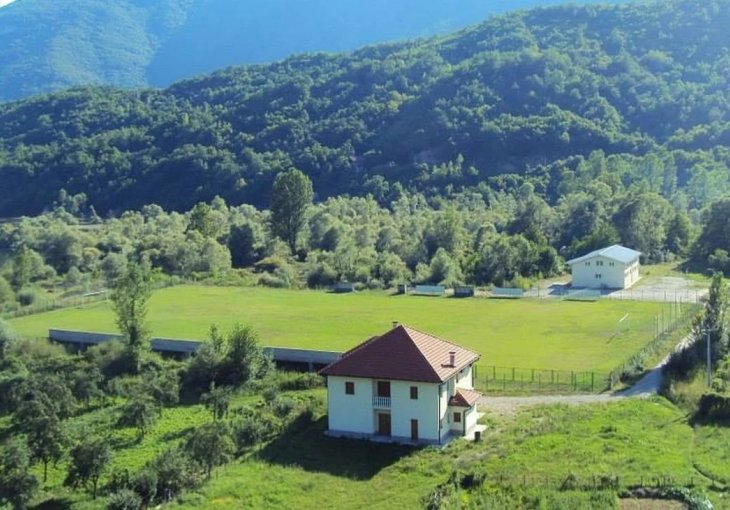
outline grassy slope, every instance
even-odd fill
[[[236,322],[248,322],[258,328],[264,345],[344,350],[371,336],[389,329],[393,320],[445,337],[481,352],[483,365],[513,366],[575,370],[610,371],[652,338],[653,318],[662,308],[661,303],[601,301],[593,303],[526,300],[521,301],[476,299],[464,300],[386,295],[382,293],[363,293],[339,295],[313,291],[295,291],[258,288],[228,288],[181,286],[155,292],[150,305],[149,320],[153,335],[193,339],[204,339],[211,324],[215,323],[224,329]],[[31,336],[44,337],[50,327],[96,331],[115,331],[113,316],[107,304],[101,303],[85,307],[61,310],[17,319],[10,322],[19,333]],[[626,313],[630,314],[628,321],[617,323]]]
[[[692,476],[700,480],[692,465],[692,429],[683,421],[681,412],[662,399],[625,401],[617,403],[579,407],[548,407],[523,412],[511,422],[495,422],[484,441],[477,445],[457,441],[442,451],[430,449],[402,455],[404,451],[362,443],[324,438],[316,428],[291,437],[277,445],[274,453],[263,452],[260,458],[248,459],[220,470],[212,482],[198,493],[186,496],[178,508],[336,508],[418,508],[433,487],[447,479],[453,467],[460,466],[468,470],[475,461],[494,478],[516,476],[519,484],[525,474],[528,485],[542,486],[547,476],[552,487],[573,471],[582,481],[593,475],[617,475],[627,483],[637,483],[640,476],[670,476],[687,483]],[[343,466],[350,466],[357,474],[342,473]]]

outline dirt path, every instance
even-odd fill
[[[646,398],[658,393],[662,383],[662,371],[671,356],[667,355],[660,363],[632,386],[619,392],[600,394],[517,396],[484,396],[480,398],[479,405],[500,415],[510,415],[523,408],[541,405],[561,404],[572,405],[612,402],[631,397]],[[691,337],[687,336],[675,347],[674,351],[678,351],[691,343]]]

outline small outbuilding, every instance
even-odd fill
[[[571,260],[567,262],[571,268],[573,288],[606,289],[627,289],[639,280],[640,260],[640,252],[618,245],[614,245],[609,247],[594,251],[580,257]]]

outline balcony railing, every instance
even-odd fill
[[[385,408],[389,409],[391,406],[391,398],[389,397],[382,397],[377,396],[373,397],[373,407],[376,408]]]

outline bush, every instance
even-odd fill
[[[713,392],[703,394],[699,400],[698,407],[695,417],[703,420],[707,420],[715,422],[721,422],[730,420],[730,396],[722,395]]]
[[[141,471],[131,480],[131,486],[134,491],[140,498],[145,507],[151,506],[154,501],[157,494],[158,478],[154,470],[148,468]]]
[[[245,417],[233,423],[233,436],[237,449],[239,453],[250,447],[254,446],[276,435],[280,430],[281,426],[280,422],[271,415],[260,411],[246,413]]]
[[[266,273],[260,276],[258,281],[258,285],[273,288],[289,288],[289,283],[282,279],[272,275]]]
[[[84,356],[92,365],[96,366],[101,373],[108,379],[114,378],[129,372],[132,362],[126,345],[120,340],[114,340],[91,347],[85,351]]]
[[[272,273],[280,268],[288,265],[287,261],[283,258],[279,256],[274,255],[265,258],[261,260],[254,265],[256,272],[263,272]]]
[[[23,306],[29,306],[34,305],[41,306],[47,302],[46,297],[39,289],[30,287],[26,287],[19,290],[16,297],[18,302]]]
[[[167,501],[179,494],[184,489],[197,486],[200,480],[197,476],[190,460],[181,449],[176,448],[166,450],[153,459],[147,466],[146,469],[153,473],[157,479],[156,496],[162,502]]]
[[[0,306],[6,305],[11,305],[15,304],[16,300],[15,294],[10,284],[4,277],[0,276]]]
[[[291,399],[284,397],[276,397],[271,404],[271,409],[275,416],[282,419],[286,418],[294,409],[296,407],[296,403]]]
[[[123,489],[115,493],[110,496],[106,506],[107,510],[140,510],[143,504],[141,499],[134,491],[127,489]]]
[[[320,387],[324,386],[324,378],[318,374],[313,372],[301,372],[277,371],[270,377],[268,382],[272,383],[277,387],[279,391],[297,391]]]
[[[311,288],[322,288],[331,286],[338,281],[338,275],[337,271],[325,262],[319,262],[310,269],[307,275],[307,285]]]

